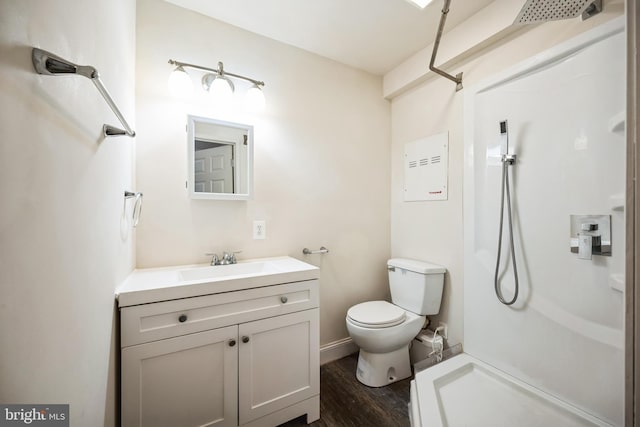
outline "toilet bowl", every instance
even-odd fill
[[[381,387],[412,376],[409,355],[409,344],[425,325],[426,315],[438,313],[442,297],[445,268],[421,261],[402,259],[392,259],[387,262],[392,303],[384,301],[371,301],[358,304],[348,310],[346,318],[347,329],[353,341],[360,349],[356,377],[363,384],[373,387]]]
[[[360,349],[356,376],[361,383],[373,387],[380,387],[410,377],[411,373],[408,345],[423,327],[426,317],[406,311],[385,301],[371,301],[359,304],[349,309],[346,321],[348,331],[353,341]],[[379,314],[376,322],[366,323],[371,320],[361,314],[365,310]],[[379,313],[390,313],[397,314],[396,318],[391,319],[386,323],[379,319],[385,319]]]

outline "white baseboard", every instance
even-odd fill
[[[342,358],[359,351],[358,346],[354,343],[350,337],[349,337],[320,346],[320,364],[322,365]]]

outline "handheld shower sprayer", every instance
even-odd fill
[[[501,156],[508,154],[508,130],[507,121],[505,120],[500,122],[500,143],[501,141],[500,152]]]
[[[516,154],[508,154],[508,128],[507,121],[505,120],[500,122],[500,133],[502,172],[500,211],[499,230],[497,256],[494,279],[494,288],[497,298],[502,304],[511,305],[517,301],[519,290],[519,285],[515,253],[515,249],[513,233],[513,228],[508,167],[515,164],[516,158]],[[510,247],[515,283],[514,295],[512,299],[508,301],[503,297],[499,282],[499,272],[502,243],[502,236],[505,202],[505,191],[506,193],[506,205],[508,214]]]
[[[500,121],[500,139],[501,145],[500,149],[501,159],[502,163],[506,162],[510,165],[514,165],[516,158],[516,154],[509,154],[509,148],[508,129],[507,120]]]

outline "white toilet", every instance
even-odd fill
[[[411,376],[409,344],[424,326],[427,315],[433,315],[439,312],[443,292],[445,267],[415,260],[398,258],[387,261],[392,304],[385,301],[373,301],[357,304],[348,310],[346,320],[347,328],[352,339],[360,348],[356,377],[361,383],[373,387],[380,387]]]

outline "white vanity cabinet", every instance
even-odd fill
[[[259,421],[264,417],[275,411],[285,409],[299,402],[313,403],[317,399],[318,407],[315,419],[319,419],[319,320],[318,309],[304,311],[239,325],[240,347],[238,357],[238,401],[239,425],[249,425],[256,419],[255,425],[268,425]],[[283,421],[296,417],[285,416]],[[303,410],[299,415],[309,413]]]
[[[237,426],[238,354],[238,345],[230,346],[231,340],[237,340],[237,325],[223,328],[122,348],[122,426]]]
[[[287,283],[269,285],[192,297],[124,306],[120,306],[121,324],[121,406],[123,427],[151,426],[156,427],[235,426],[262,427],[275,426],[306,413],[308,423],[319,419],[319,346],[318,279],[310,279]]]

